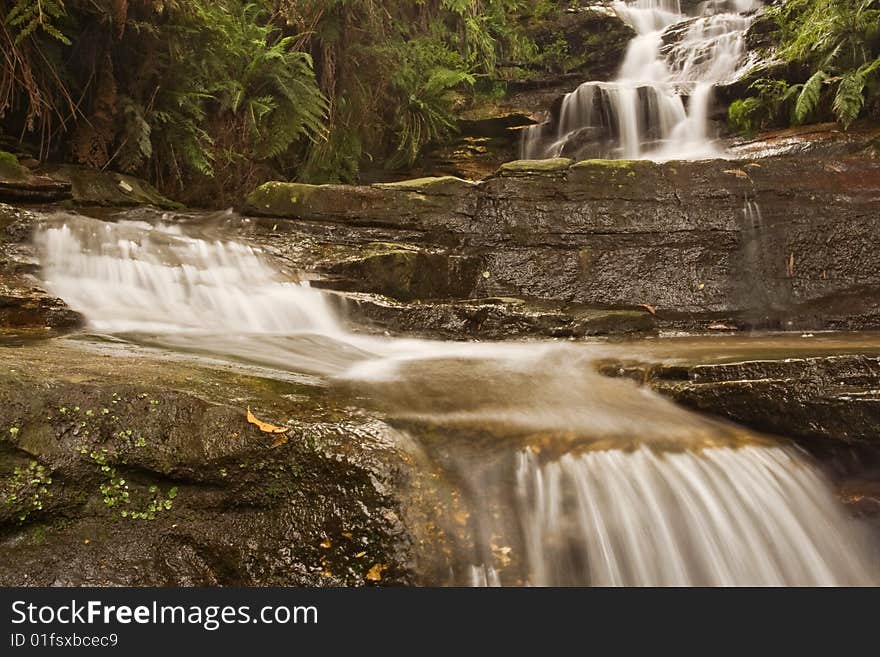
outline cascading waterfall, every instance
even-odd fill
[[[557,120],[553,123],[530,127],[523,131],[521,158],[530,159],[565,156],[579,159],[600,158],[623,159],[697,159],[717,155],[710,130],[710,108],[714,86],[737,78],[750,64],[745,56],[745,34],[761,4],[760,0],[709,0],[699,5],[696,18],[683,15],[678,0],[638,0],[634,2],[615,2],[613,6],[618,15],[636,31],[637,35],[631,42],[616,80],[612,82],[586,82],[564,97]]]
[[[298,330],[331,333],[339,328],[324,296],[312,293],[305,284],[286,281],[268,266],[255,249],[240,243],[197,239],[184,235],[178,226],[141,222],[110,223],[81,217],[71,217],[67,222],[43,232],[38,238],[44,257],[44,275],[48,287],[71,306],[86,313],[93,328],[105,332],[144,331],[223,330],[235,333],[274,333]]]
[[[538,585],[588,584],[604,586],[829,585],[856,585],[871,569],[857,542],[847,545],[851,524],[838,513],[837,504],[815,471],[803,464],[794,452],[775,447],[709,447],[700,451],[656,452],[645,446],[632,451],[605,450],[565,456],[543,466],[529,450],[520,455],[516,484],[531,583]],[[790,500],[800,499],[803,505],[791,506]]]
[[[308,372],[356,386],[359,398],[373,397],[392,423],[399,421],[418,443],[420,422],[430,426],[430,440],[421,441],[427,454],[466,488],[473,540],[458,563],[448,564],[456,583],[556,585],[779,584],[875,584],[876,558],[866,529],[847,515],[816,466],[793,448],[693,414],[628,381],[607,378],[595,371],[595,360],[615,353],[613,346],[560,343],[459,344],[355,335],[342,327],[327,294],[287,280],[255,249],[236,242],[190,236],[170,219],[158,222],[107,222],[59,214],[38,236],[47,287],[85,314],[92,328],[127,340],[231,360],[245,360],[288,372]],[[446,440],[447,458],[435,450]]]

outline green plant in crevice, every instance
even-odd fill
[[[745,134],[753,134],[761,129],[787,124],[791,120],[792,106],[798,91],[796,87],[790,87],[785,81],[765,78],[761,78],[753,82],[748,90],[758,94],[734,101],[728,111],[729,119],[732,125],[739,131]]]
[[[152,485],[148,487],[146,500],[141,508],[134,506],[133,494],[129,484],[108,462],[109,452],[105,449],[98,451],[92,451],[89,456],[98,467],[98,471],[101,475],[103,480],[99,487],[103,502],[108,508],[119,509],[119,516],[124,519],[145,520],[154,520],[160,513],[171,510],[173,506],[173,501],[178,495],[178,487],[171,487],[164,494],[158,486]]]
[[[32,512],[43,510],[46,499],[54,496],[49,487],[52,483],[52,478],[49,470],[37,461],[33,460],[28,463],[27,467],[15,466],[12,475],[0,492],[0,499],[5,506],[10,507],[15,514],[19,522],[24,523]]]

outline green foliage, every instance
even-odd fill
[[[761,78],[751,84],[749,90],[757,94],[733,102],[728,111],[729,119],[732,125],[739,131],[746,134],[752,134],[761,129],[776,126],[786,122],[791,113],[792,100],[798,90],[783,81],[765,78]]]
[[[139,520],[154,520],[158,514],[172,509],[173,501],[178,495],[178,487],[172,487],[164,494],[158,486],[150,485],[147,489],[145,495],[141,493],[142,503],[142,508],[135,507],[129,483],[117,473],[116,469],[110,465],[109,460],[110,453],[106,450],[90,452],[90,458],[98,467],[98,471],[102,478],[99,488],[104,505],[112,509],[119,509],[120,518]]]
[[[791,123],[803,123],[811,119],[823,120],[832,117],[846,130],[861,115],[869,102],[877,99],[880,87],[880,2],[876,0],[790,0],[773,8],[772,12],[780,31],[780,43],[777,54],[782,60],[800,65],[811,72],[807,82],[790,87],[797,95]],[[731,123],[742,129],[749,123],[743,120],[743,114],[773,113],[766,105],[766,98],[753,96],[730,108]]]
[[[391,93],[396,96],[393,123],[396,139],[396,148],[391,160],[393,164],[412,164],[425,144],[446,136],[456,128],[450,111],[452,102],[450,91],[464,83],[472,84],[475,78],[466,71],[460,56],[431,40],[414,40],[390,52],[390,56],[399,57],[399,63],[391,78]]]
[[[0,45],[7,56],[0,63],[0,130],[12,134],[37,133],[45,155],[147,177],[168,195],[199,203],[227,204],[268,178],[284,177],[312,182],[357,180],[365,169],[409,166],[429,143],[447,139],[456,130],[454,111],[479,89],[497,89],[499,67],[515,62],[550,68],[565,67],[567,45],[560,39],[542,54],[526,33],[521,16],[558,15],[562,5],[549,0],[43,0],[0,0]]]
[[[0,500],[7,509],[16,515],[19,522],[25,522],[31,513],[43,510],[44,502],[53,495],[49,487],[52,483],[50,471],[44,466],[35,460],[31,460],[26,467],[15,466],[11,476],[0,490]]]
[[[828,76],[823,70],[819,70],[811,76],[809,80],[800,89],[799,94],[795,106],[795,121],[798,123],[804,123],[810,115],[814,113],[818,109],[821,99],[822,85],[826,81]]]
[[[7,12],[5,22],[17,32],[13,40],[16,44],[20,43],[39,29],[52,38],[70,46],[70,41],[60,30],[56,24],[65,14],[64,3],[60,0],[17,0],[13,7]]]

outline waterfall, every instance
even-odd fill
[[[577,159],[601,158],[622,159],[698,159],[717,155],[710,128],[710,109],[715,85],[734,80],[750,65],[745,55],[745,35],[761,2],[757,0],[710,0],[698,5],[699,14],[693,18],[683,15],[678,0],[638,0],[634,2],[616,2],[612,5],[620,17],[637,32],[630,43],[616,80],[609,82],[586,82],[564,97],[556,123],[532,126],[523,131],[521,157],[528,159],[565,156]]]
[[[442,551],[432,557],[449,560],[441,570],[455,574],[454,583],[479,585],[876,584],[875,557],[864,527],[848,516],[814,462],[791,446],[690,412],[631,381],[600,376],[596,361],[632,352],[613,345],[558,343],[450,343],[359,335],[346,329],[336,316],[329,295],[288,279],[257,248],[217,238],[170,220],[107,222],[59,213],[37,236],[46,286],[85,315],[91,328],[131,342],[189,354],[201,352],[224,362],[245,361],[285,373],[317,374],[322,385],[354,386],[358,403],[368,404],[421,448],[428,459],[461,487],[470,526],[458,560]],[[445,520],[454,526],[456,513]]]
[[[324,297],[309,290],[306,284],[286,281],[270,267],[254,248],[239,243],[194,238],[183,234],[178,226],[129,221],[114,223],[63,214],[61,225],[50,227],[37,236],[44,263],[43,275],[48,289],[87,316],[93,329],[109,332],[142,331],[224,330],[241,333],[272,333],[296,331],[338,332],[338,325]]]
[[[707,448],[700,451],[656,452],[644,446],[632,451],[604,450],[566,456],[542,465],[532,452],[521,452],[516,475],[516,487],[530,583],[537,585],[587,584],[605,586],[639,585],[662,586],[771,585],[853,585],[864,581],[872,566],[850,520],[843,516],[815,470],[804,465],[793,451],[770,447]]]

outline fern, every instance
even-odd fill
[[[796,123],[804,123],[807,118],[817,110],[821,99],[822,86],[828,77],[824,71],[820,70],[811,76],[809,80],[802,86],[795,105],[794,116]]]
[[[66,11],[62,0],[18,0],[6,16],[6,23],[15,29],[17,33],[13,42],[17,44],[36,33],[38,29],[65,45],[70,45],[71,41],[63,34],[54,23],[66,15]]]
[[[857,71],[844,75],[841,79],[834,99],[833,108],[835,116],[844,129],[848,129],[853,122],[860,114],[865,102],[863,93],[865,85],[865,78]]]
[[[782,32],[782,43],[778,53],[785,60],[807,66],[813,73],[807,82],[801,87],[793,115],[794,122],[802,123],[812,117],[819,117],[821,108],[830,105],[834,118],[846,129],[858,118],[870,97],[877,93],[878,89],[874,82],[880,63],[880,12],[877,0],[791,0],[771,10]],[[832,103],[822,103],[823,89],[831,86],[832,81],[837,83]]]

